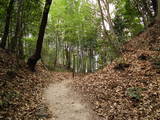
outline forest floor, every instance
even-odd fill
[[[28,70],[25,62],[16,58],[16,55],[15,55],[7,50],[0,49],[0,120],[36,120],[40,119],[43,120],[47,119],[51,117],[51,115],[49,111],[42,98],[44,89],[46,89],[46,88],[52,79],[51,77],[51,73],[43,67],[43,65],[39,63],[37,67],[37,72],[34,73]]]
[[[59,76],[64,76],[58,79],[63,81],[51,85],[47,90],[47,96],[49,107],[52,106],[51,110],[55,115],[56,120],[72,120],[71,115],[72,117],[73,114],[73,120],[79,119],[77,120],[93,120],[93,118],[96,120],[159,120],[160,118],[160,24],[156,24],[145,32],[140,34],[125,44],[122,49],[122,54],[120,58],[116,59],[113,63],[94,73],[80,77],[81,76],[77,76],[73,79],[71,76],[71,73],[63,74],[65,73],[58,73],[53,75],[53,80]],[[79,104],[83,108],[80,110],[73,105]],[[74,116],[78,115],[83,110],[81,117],[76,118]],[[74,109],[78,109],[78,113]],[[84,108],[86,104],[88,107]],[[72,105],[72,102],[76,104]],[[79,102],[82,100],[83,102]],[[97,118],[94,116],[98,116]]]
[[[160,116],[160,24],[156,24],[145,32],[137,36],[123,46],[121,57],[117,59],[111,64],[96,72],[83,76],[77,76],[73,79],[71,73],[63,72],[62,73],[56,72],[51,72],[45,69],[45,68],[40,62],[37,66],[37,71],[33,73],[28,70],[25,62],[18,59],[13,54],[6,50],[0,49],[0,120],[71,120],[140,120],[159,120]]]
[[[81,92],[86,100],[94,107],[92,108],[96,113],[97,115],[106,120],[160,120],[160,24],[156,24],[144,32],[135,37],[124,45],[122,49],[122,53],[121,57],[113,61],[112,64],[108,65],[95,73],[92,73],[83,77],[84,78],[78,78],[74,79],[73,85],[76,91]]]
[[[58,79],[62,81],[50,84],[48,88],[45,90],[44,94],[44,98],[46,102],[48,105],[50,111],[54,114],[51,119],[52,120],[99,120],[101,119],[97,119],[97,117],[90,107],[88,103],[85,102],[80,94],[73,89],[72,90],[72,86],[71,86],[73,81],[71,75],[71,73],[63,73],[64,76],[62,76],[62,73],[53,73],[55,77],[59,76]],[[66,76],[71,76],[68,78],[66,78]]]

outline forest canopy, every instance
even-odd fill
[[[160,20],[159,1],[155,0],[86,0],[35,0],[0,0],[0,46],[9,50],[15,53],[19,57],[26,60],[28,59],[28,65],[34,68],[38,60],[41,58],[42,62],[49,68],[57,71],[70,70],[76,72],[84,73],[89,72],[93,72],[107,64],[111,62],[121,54],[121,48],[122,44],[143,31],[156,20]]]

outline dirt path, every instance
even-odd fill
[[[52,119],[50,120],[95,120],[95,117],[93,117],[93,114],[90,109],[86,103],[82,102],[81,96],[75,93],[77,92],[73,91],[71,87],[69,86],[71,81],[62,81],[62,82],[54,84],[52,84],[46,89],[44,97],[45,97],[46,101],[49,106],[50,111],[54,114]]]

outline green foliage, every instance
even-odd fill
[[[34,51],[36,43],[35,40],[36,42],[36,37],[35,39],[32,35],[32,37],[28,37],[24,38],[23,39],[25,45],[24,49],[25,53],[24,55],[26,60],[30,55],[32,55],[33,50]]]
[[[142,97],[141,92],[147,89],[143,88],[140,88],[134,87],[132,88],[128,88],[127,91],[127,95],[133,99],[138,100],[139,101]]]
[[[140,90],[141,89],[133,88],[128,88],[127,91],[128,96],[132,98],[133,99],[140,100],[142,96],[141,97]]]
[[[2,33],[1,32],[4,32],[2,31],[1,30],[3,29],[6,16],[5,17],[7,7],[9,0],[1,0],[0,3],[0,20],[1,22],[0,23],[0,37]]]
[[[126,39],[129,36],[134,36],[139,33],[139,32],[143,30],[144,26],[142,23],[141,17],[140,14],[136,8],[132,6],[131,1],[129,0],[121,0],[116,3],[116,11],[114,20],[113,20],[115,25],[114,28],[116,32],[116,33],[119,37],[120,39],[120,43],[122,39]]]
[[[54,62],[49,63],[49,61],[57,59],[59,59],[55,61],[59,62],[56,64],[63,64],[62,61],[67,62],[67,58],[62,56],[66,56],[66,48],[69,48],[71,56],[76,53],[76,56],[79,56],[79,51],[78,53],[77,48],[80,48],[81,52],[82,52],[87,55],[89,50],[89,49],[96,50],[97,46],[97,40],[98,34],[97,29],[100,22],[98,18],[94,15],[97,13],[91,9],[92,5],[90,2],[83,0],[76,0],[78,1],[73,0],[67,1],[69,0],[55,0],[52,5],[49,18],[49,21],[46,34],[45,40],[45,44],[43,50],[43,55],[44,61],[48,60],[48,64],[49,64],[53,66]],[[48,47],[50,43],[51,45],[52,43],[52,47]],[[55,53],[59,55],[56,57]],[[71,61],[71,64],[73,64],[73,61]],[[77,58],[76,60],[80,59],[81,58]],[[65,59],[66,60],[61,60],[61,59]],[[58,53],[57,51],[56,49],[58,49]]]
[[[10,101],[19,97],[20,97],[20,93],[17,91],[13,91],[7,92],[9,91],[2,91],[0,92],[0,96],[2,99],[0,101],[0,108],[2,108],[2,109],[9,106],[11,104]]]
[[[75,66],[76,71],[79,72],[94,71],[99,68],[111,62],[120,55],[119,49],[125,41],[134,36],[144,29],[144,19],[145,17],[148,21],[150,17],[146,10],[143,16],[141,9],[146,5],[143,5],[144,1],[137,2],[141,8],[138,10],[134,4],[134,0],[108,0],[108,3],[114,7],[114,10],[110,20],[113,24],[113,31],[109,30],[105,31],[102,24],[102,18],[100,12],[99,7],[97,2],[93,2],[89,0],[53,0],[51,8],[49,13],[48,20],[43,47],[42,57],[45,64],[50,67],[55,67],[59,65],[69,66],[71,70]],[[22,2],[22,7],[19,12],[18,9],[19,1],[15,1],[14,8],[12,12],[11,21],[8,39],[6,47],[10,49],[14,37],[17,31],[17,20],[19,20],[17,17],[19,14],[20,20],[20,28],[21,35],[19,35],[19,42],[15,47],[19,49],[18,55],[22,51],[24,51],[25,59],[32,55],[35,49],[39,28],[44,7],[45,0],[26,0]],[[9,1],[10,0],[0,0],[0,38],[2,38],[5,23],[6,11]],[[104,13],[108,9],[103,5],[102,5]],[[108,28],[107,23],[109,20],[105,20],[106,28]],[[149,8],[152,8],[151,4],[147,2]],[[108,19],[107,15],[104,14],[104,18]],[[20,41],[22,42],[20,47]],[[74,57],[72,56],[76,56],[74,61]]]

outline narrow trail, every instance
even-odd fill
[[[66,80],[59,83],[51,84],[50,84],[48,88],[45,90],[44,97],[45,98],[51,112],[54,114],[52,119],[50,120],[98,120],[94,117],[93,117],[94,115],[87,103],[85,103],[82,99],[80,95],[79,95],[71,88],[70,83],[72,82],[71,80],[69,81]]]

